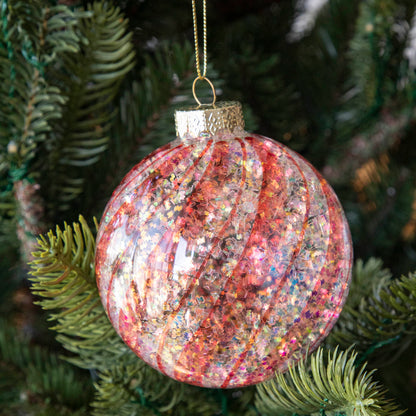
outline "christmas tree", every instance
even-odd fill
[[[0,0],[0,247],[1,253],[0,398],[2,415],[240,415],[323,414],[376,415],[416,414],[416,147],[412,142],[415,131],[416,67],[416,3],[406,0],[292,0],[212,0],[208,2],[209,75],[221,98],[242,101],[247,131],[257,132],[280,141],[309,160],[333,186],[343,206],[350,226],[356,259],[348,298],[337,324],[319,349],[284,373],[256,386],[228,390],[199,388],[169,379],[144,363],[121,341],[107,318],[99,296],[95,278],[94,259],[97,223],[112,192],[127,172],[147,154],[175,138],[173,114],[177,108],[193,104],[192,83],[195,78],[191,2],[178,0],[104,1]],[[211,88],[203,82],[197,94],[210,100]]]

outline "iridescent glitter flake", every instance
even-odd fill
[[[136,354],[159,371],[180,381],[204,387],[234,388],[258,383],[271,377],[275,371],[282,371],[318,346],[333,326],[344,303],[351,274],[352,250],[348,226],[336,195],[319,173],[299,155],[271,139],[241,132],[241,134],[220,133],[209,137],[175,141],[159,149],[132,169],[114,193],[104,213],[97,238],[96,266],[97,280],[103,304],[116,331]]]

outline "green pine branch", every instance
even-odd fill
[[[96,389],[96,399],[92,404],[94,416],[122,415],[160,415],[164,413],[170,414],[173,409],[177,408],[178,404],[183,398],[187,386],[166,377],[151,368],[142,361],[137,359],[135,363],[127,365],[123,363],[101,373],[99,382],[95,385]]]
[[[67,53],[79,50],[79,38],[74,29],[85,14],[72,12],[67,6],[46,7],[41,1],[33,0],[26,2],[14,0],[1,0],[2,19],[0,21],[2,54],[0,59],[1,91],[3,100],[0,106],[0,143],[6,151],[1,153],[2,161],[8,161],[11,179],[18,180],[28,174],[28,165],[35,155],[40,143],[45,141],[52,128],[52,121],[62,117],[62,107],[67,100],[58,87],[50,84],[46,77],[46,69],[48,65],[53,65]]]
[[[310,362],[308,366],[303,360],[294,367],[290,367],[287,373],[278,373],[271,381],[258,385],[257,390],[256,406],[264,416],[287,414],[309,415],[315,413],[330,415],[344,414],[348,416],[395,416],[403,413],[394,403],[385,397],[386,392],[378,382],[373,380],[374,371],[367,372],[364,365],[359,368],[356,367],[357,353],[350,350],[329,352],[325,355],[322,348],[310,356]]]
[[[392,280],[388,271],[381,269],[381,264],[373,259],[365,265],[359,262],[352,285],[352,297],[350,302],[348,299],[339,320],[330,335],[329,341],[333,344],[339,343],[343,348],[354,343],[364,359],[375,352],[380,356],[380,351],[388,350],[389,360],[383,360],[383,366],[397,357],[398,352],[405,348],[415,339],[416,331],[416,273],[412,273],[407,276]],[[364,296],[359,299],[359,293],[353,288],[366,280],[368,289]]]
[[[34,260],[31,264],[32,272],[32,290],[34,294],[41,297],[39,304],[46,310],[50,311],[50,320],[56,322],[52,329],[58,332],[57,339],[67,350],[73,352],[76,356],[66,357],[68,361],[82,368],[105,369],[112,365],[113,360],[118,360],[121,356],[131,353],[127,346],[120,340],[110,323],[102,306],[95,280],[94,258],[95,244],[93,235],[84,219],[80,216],[80,223],[74,223],[73,228],[66,224],[62,231],[58,226],[54,234],[51,230],[47,236],[41,236],[38,241],[38,250],[33,253]]]
[[[105,1],[101,2],[96,1],[88,6],[88,11],[91,17],[80,22],[80,33],[84,41],[79,52],[71,55],[65,59],[61,68],[53,74],[57,83],[69,98],[61,122],[55,126],[54,139],[49,145],[48,178],[51,182],[48,194],[55,210],[62,212],[73,206],[73,202],[84,190],[87,168],[97,163],[108,146],[110,128],[116,111],[112,105],[113,98],[117,94],[122,79],[133,67],[135,54],[131,40],[132,33],[127,31],[127,21],[118,8]]]
[[[0,377],[0,386],[5,385],[0,390],[0,402],[7,401],[9,405],[14,402],[16,406],[23,406],[21,395],[25,390],[34,396],[40,397],[43,401],[72,410],[71,414],[77,409],[85,411],[92,394],[92,384],[87,377],[74,369],[71,365],[60,360],[57,355],[39,346],[32,346],[30,341],[21,337],[17,330],[4,320],[0,320]]]
[[[190,44],[164,43],[152,53],[147,52],[141,56],[144,63],[142,68],[136,68],[126,77],[117,103],[119,110],[115,118],[111,131],[112,140],[110,146],[111,151],[105,155],[100,163],[100,169],[107,172],[108,181],[103,183],[101,194],[106,195],[110,194],[128,170],[142,158],[161,145],[173,139],[171,128],[153,141],[147,136],[153,129],[162,112],[177,93],[177,86],[181,85],[183,77],[189,77],[192,72],[193,62],[193,51]],[[171,126],[175,126],[172,118]]]
[[[86,172],[82,167],[90,166],[98,161],[102,153],[106,150],[114,109],[111,104],[123,77],[134,66],[134,53],[131,41],[131,33],[127,33],[127,23],[118,9],[105,2],[94,2],[85,10],[72,11],[65,5],[50,6],[49,2],[38,0],[24,2],[16,0],[1,0],[0,39],[0,74],[3,81],[0,86],[0,93],[4,99],[0,105],[0,212],[10,223],[15,215],[22,216],[21,224],[27,224],[26,218],[35,218],[34,212],[25,212],[26,207],[16,197],[13,185],[23,179],[36,177],[47,206],[48,219],[52,220],[57,211],[68,209],[84,188]],[[20,233],[22,247],[31,246],[27,242],[38,225],[30,223],[30,228],[23,226]]]
[[[358,307],[364,297],[376,296],[378,291],[391,280],[392,274],[389,269],[384,268],[382,260],[374,258],[371,258],[365,262],[363,260],[359,259],[355,262],[352,273],[352,279],[347,300],[347,303],[349,307],[354,309]]]
[[[52,85],[48,76],[48,67],[55,67],[65,54],[78,51],[80,39],[76,31],[79,21],[87,14],[72,11],[66,6],[60,5],[48,7],[48,3],[37,0],[24,2],[16,0],[0,0],[0,79],[0,92],[2,99],[0,105],[0,214],[5,225],[4,231],[17,228],[23,259],[30,258],[31,246],[36,234],[44,231],[43,200],[37,196],[37,201],[42,201],[35,209],[23,199],[19,189],[27,185],[29,180],[32,191],[40,189],[34,183],[37,179],[33,171],[33,164],[36,157],[44,157],[39,150],[50,137],[54,122],[62,117],[66,97],[56,85]]]
[[[344,67],[348,68],[343,85],[341,86],[342,96],[338,90],[337,111],[334,120],[334,133],[339,146],[336,152],[327,161],[328,165],[325,169],[326,177],[333,183],[344,185],[351,179],[357,169],[373,157],[377,157],[390,149],[406,136],[410,124],[415,117],[413,92],[414,84],[414,71],[409,67],[403,54],[408,39],[394,28],[400,26],[404,28],[409,24],[413,8],[410,4],[400,4],[394,0],[372,0],[364,2],[359,2],[358,15],[355,21],[355,31],[349,42],[347,54],[341,58],[346,60]]]
[[[175,108],[196,105],[191,93],[192,83],[195,77],[194,68],[194,54],[193,47],[188,41],[181,44],[174,42],[163,42],[154,52],[144,54],[142,58],[144,65],[139,71],[133,72],[131,77],[125,85],[119,101],[120,111],[113,127],[113,136],[119,141],[117,149],[121,156],[131,153],[131,148],[122,146],[126,143],[132,143],[136,148],[134,154],[135,158],[142,158],[157,148],[174,139],[176,135],[173,116]],[[198,83],[198,96],[205,102],[209,102],[212,97],[211,90],[207,83]],[[209,64],[208,69],[209,77],[217,88],[221,88],[223,82],[219,78],[218,74]],[[162,118],[168,122],[159,122]]]
[[[112,368],[100,373],[100,380],[95,384],[96,390],[96,397],[92,404],[94,416],[117,416],[121,415],[138,416],[160,416],[164,415],[185,416],[211,416],[215,414],[221,414],[231,416],[256,416],[257,413],[253,405],[254,392],[252,388],[248,388],[236,390],[205,389],[178,382],[161,374],[138,359],[134,362],[126,363],[120,362]]]
[[[399,50],[394,43],[393,23],[398,11],[397,2],[393,0],[372,0],[367,2],[361,3],[359,16],[356,22],[356,32],[350,43],[350,49],[349,53],[351,65],[351,85],[356,89],[355,108],[356,113],[363,111],[367,116],[380,108],[385,100],[395,92],[394,77],[385,76],[391,68],[389,67],[394,51],[400,52],[404,45]]]
[[[134,362],[128,363],[119,363],[112,368],[101,373],[99,381],[95,384],[96,390],[96,397],[92,404],[94,416],[117,416],[121,415],[136,416],[160,416],[164,415],[185,416],[210,416],[214,415],[243,416],[254,416],[258,415],[253,405],[254,389],[250,388],[235,390],[205,389],[178,382],[161,374],[138,359]]]
[[[183,74],[181,78],[175,76],[175,66],[172,65],[168,75],[172,81],[170,88],[159,99],[164,100],[158,104],[153,114],[151,122],[148,126],[147,131],[145,131],[136,155],[141,159],[157,148],[176,138],[174,115],[176,109],[192,107],[196,105],[195,101],[191,93],[192,89],[192,84],[195,78],[193,70],[193,54],[189,53],[191,49],[190,44],[184,44],[182,53],[186,53],[186,62],[189,66],[184,68]],[[211,89],[207,83],[201,83],[198,86],[197,95],[202,102],[208,103],[212,103],[212,94]],[[218,74],[211,65],[208,65],[209,78],[214,84],[216,88],[220,89],[223,83]],[[148,62],[145,73],[150,75],[150,72],[157,73],[160,80],[164,75],[161,70],[164,61],[155,60],[153,64],[157,64],[159,71],[152,71],[151,61]],[[164,51],[165,56],[168,56],[169,49],[167,44]],[[175,50],[179,51],[180,46],[177,44]],[[158,82],[155,78],[154,85]]]
[[[330,0],[317,20],[312,36],[299,43],[296,59],[301,65],[300,78],[303,83],[301,90],[313,110],[311,114],[317,124],[310,126],[312,135],[317,128],[319,134],[307,145],[311,151],[309,158],[317,156],[325,166],[322,170],[330,183],[346,187],[357,169],[373,157],[376,157],[390,149],[406,136],[410,124],[415,116],[412,93],[414,86],[414,71],[408,67],[403,52],[408,41],[405,35],[413,10],[413,6],[392,0],[374,0],[363,2],[346,0]],[[323,155],[321,148],[332,149]],[[312,77],[311,73],[319,73],[321,77]],[[325,88],[322,88],[322,79],[326,79]],[[402,32],[395,29],[402,26]]]
[[[261,15],[255,20],[250,19],[245,23],[240,22],[235,24],[229,29],[230,33],[226,39],[221,41],[221,48],[218,52],[218,56],[213,56],[216,60],[215,64],[227,78],[224,87],[229,99],[241,101],[243,105],[248,131],[259,131],[263,134],[272,135],[276,140],[281,141],[295,140],[295,149],[299,149],[305,144],[299,142],[305,138],[299,137],[299,131],[306,129],[306,121],[303,117],[299,94],[294,84],[288,82],[282,75],[281,69],[284,64],[281,55],[273,50],[266,51],[258,46],[261,36],[255,37],[258,25],[274,24],[267,21],[271,16],[266,17]],[[247,31],[254,34],[242,42],[237,33],[243,24]],[[233,60],[227,59],[230,50],[233,50]],[[277,42],[280,34],[272,34]],[[292,117],[293,114],[297,114],[293,121]],[[225,40],[226,44],[222,45]]]

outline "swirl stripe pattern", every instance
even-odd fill
[[[97,238],[96,265],[97,282],[102,300],[112,324],[125,342],[143,360],[163,373],[180,381],[204,387],[233,388],[259,383],[273,376],[274,371],[282,371],[317,347],[334,325],[345,301],[351,276],[352,246],[348,226],[341,206],[333,190],[317,171],[302,157],[281,144],[260,135],[224,133],[212,136],[175,141],[155,152],[132,169],[114,193],[104,212]]]

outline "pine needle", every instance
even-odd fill
[[[95,246],[94,237],[83,217],[79,216],[79,223],[74,223],[72,227],[65,223],[63,231],[58,225],[55,233],[51,231],[45,236],[41,236],[38,240],[38,250],[33,253],[34,260],[31,264],[31,277],[33,293],[42,298],[38,303],[46,310],[52,311],[49,319],[58,323],[52,328],[58,332],[57,340],[62,343],[65,348],[78,355],[66,359],[78,366],[84,368],[106,369],[110,366],[112,361],[124,354],[132,354],[125,344],[123,344],[111,325],[102,307],[95,280],[94,258]]]
[[[320,347],[310,358],[309,367],[304,360],[299,362],[297,366],[290,367],[288,373],[277,373],[274,379],[270,381],[257,386],[256,407],[265,415],[293,414],[306,415],[319,412],[360,416],[396,416],[404,413],[397,406],[385,397],[385,390],[373,378],[374,371],[367,372],[364,365],[357,370],[355,366],[357,354],[351,350],[341,351],[337,348],[332,352],[325,353]]]
[[[340,318],[333,330],[328,341],[332,344],[338,343],[344,347],[354,344],[361,354],[363,359],[377,351],[379,355],[381,349],[390,355],[388,360],[381,360],[381,364],[385,365],[397,356],[390,351],[397,350],[397,341],[406,346],[415,339],[416,333],[416,272],[397,279],[391,279],[389,272],[381,268],[381,263],[371,259],[364,265],[358,261],[352,285],[352,299],[348,299]],[[366,280],[367,292],[362,298],[358,296],[361,290],[356,291],[354,287],[363,285],[362,279]]]

